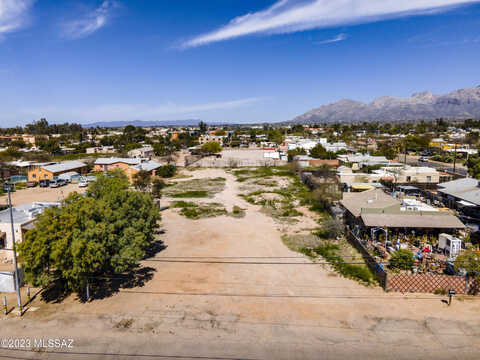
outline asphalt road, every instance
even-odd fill
[[[417,166],[429,167],[448,172],[457,174],[463,176],[468,176],[468,169],[464,166],[457,162],[455,169],[453,168],[453,164],[445,163],[431,162],[433,161],[422,162],[418,161],[419,156],[413,156],[407,155],[407,164]],[[405,159],[403,155],[396,160],[403,163]]]

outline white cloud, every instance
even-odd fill
[[[234,18],[227,24],[211,32],[197,36],[183,43],[181,47],[185,48],[202,46],[207,44],[231,39],[248,35],[265,33],[270,34],[288,33],[318,28],[324,28],[350,24],[364,23],[407,16],[424,14],[431,15],[448,9],[453,6],[457,6],[480,1],[480,0],[280,0],[267,9]]]
[[[181,105],[170,102],[165,104],[159,105],[129,104],[116,104],[85,107],[60,107],[54,106],[31,109],[26,109],[16,116],[23,118],[27,117],[36,118],[45,117],[54,121],[78,121],[82,122],[103,121],[144,120],[172,120],[172,116],[182,116],[197,117],[197,114],[222,110],[234,109],[248,106],[266,99],[262,97],[254,97],[220,102],[216,102],[192,105]]]
[[[115,9],[119,6],[117,2],[112,0],[104,0],[100,6],[94,10],[86,14],[81,18],[63,24],[63,35],[68,38],[77,39],[86,37],[92,34],[108,24],[112,17]]]
[[[13,32],[25,26],[28,22],[28,17],[29,11],[33,4],[34,0],[0,0],[0,37],[7,33]]]
[[[348,35],[343,33],[341,33],[330,39],[325,40],[316,42],[314,44],[320,45],[332,43],[339,42],[347,39],[348,37]]]

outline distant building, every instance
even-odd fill
[[[355,153],[357,154],[352,154],[340,155],[337,157],[342,164],[350,164],[353,170],[358,170],[365,166],[378,165],[389,165],[392,163],[384,156],[372,156],[369,154],[364,155],[360,153]]]
[[[303,155],[298,155],[293,158],[293,161],[297,163],[300,167],[316,167],[324,165],[327,165],[335,168],[339,166],[339,161],[335,159],[333,160],[323,159],[319,159],[313,158],[309,156]]]
[[[198,140],[200,145],[202,145],[209,142],[216,142],[220,144],[223,144],[223,142],[226,137],[227,136],[221,135],[214,135],[214,131],[212,136],[212,134],[206,135],[201,135]]]
[[[103,153],[106,154],[111,153],[115,153],[116,151],[114,147],[115,146],[102,146],[98,147],[90,147],[86,149],[86,153],[89,154]]]
[[[143,146],[142,148],[134,149],[128,152],[128,156],[134,158],[149,158],[155,155],[155,154],[154,150],[152,146]]]

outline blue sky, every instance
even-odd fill
[[[440,93],[480,85],[480,1],[438,0],[130,0],[0,0],[0,127],[13,126],[44,117],[51,122],[81,122],[132,120],[169,120],[199,118],[208,121],[237,122],[270,122],[288,120],[314,107],[344,98],[366,101],[385,95],[404,97],[425,90]]]

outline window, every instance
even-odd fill
[[[411,182],[411,176],[407,176],[406,179],[407,182]]]
[[[427,182],[431,182],[431,176],[427,176]]]
[[[0,233],[0,249],[4,249],[6,246],[6,234],[4,233]]]
[[[36,178],[36,174],[32,174],[32,178]]]

